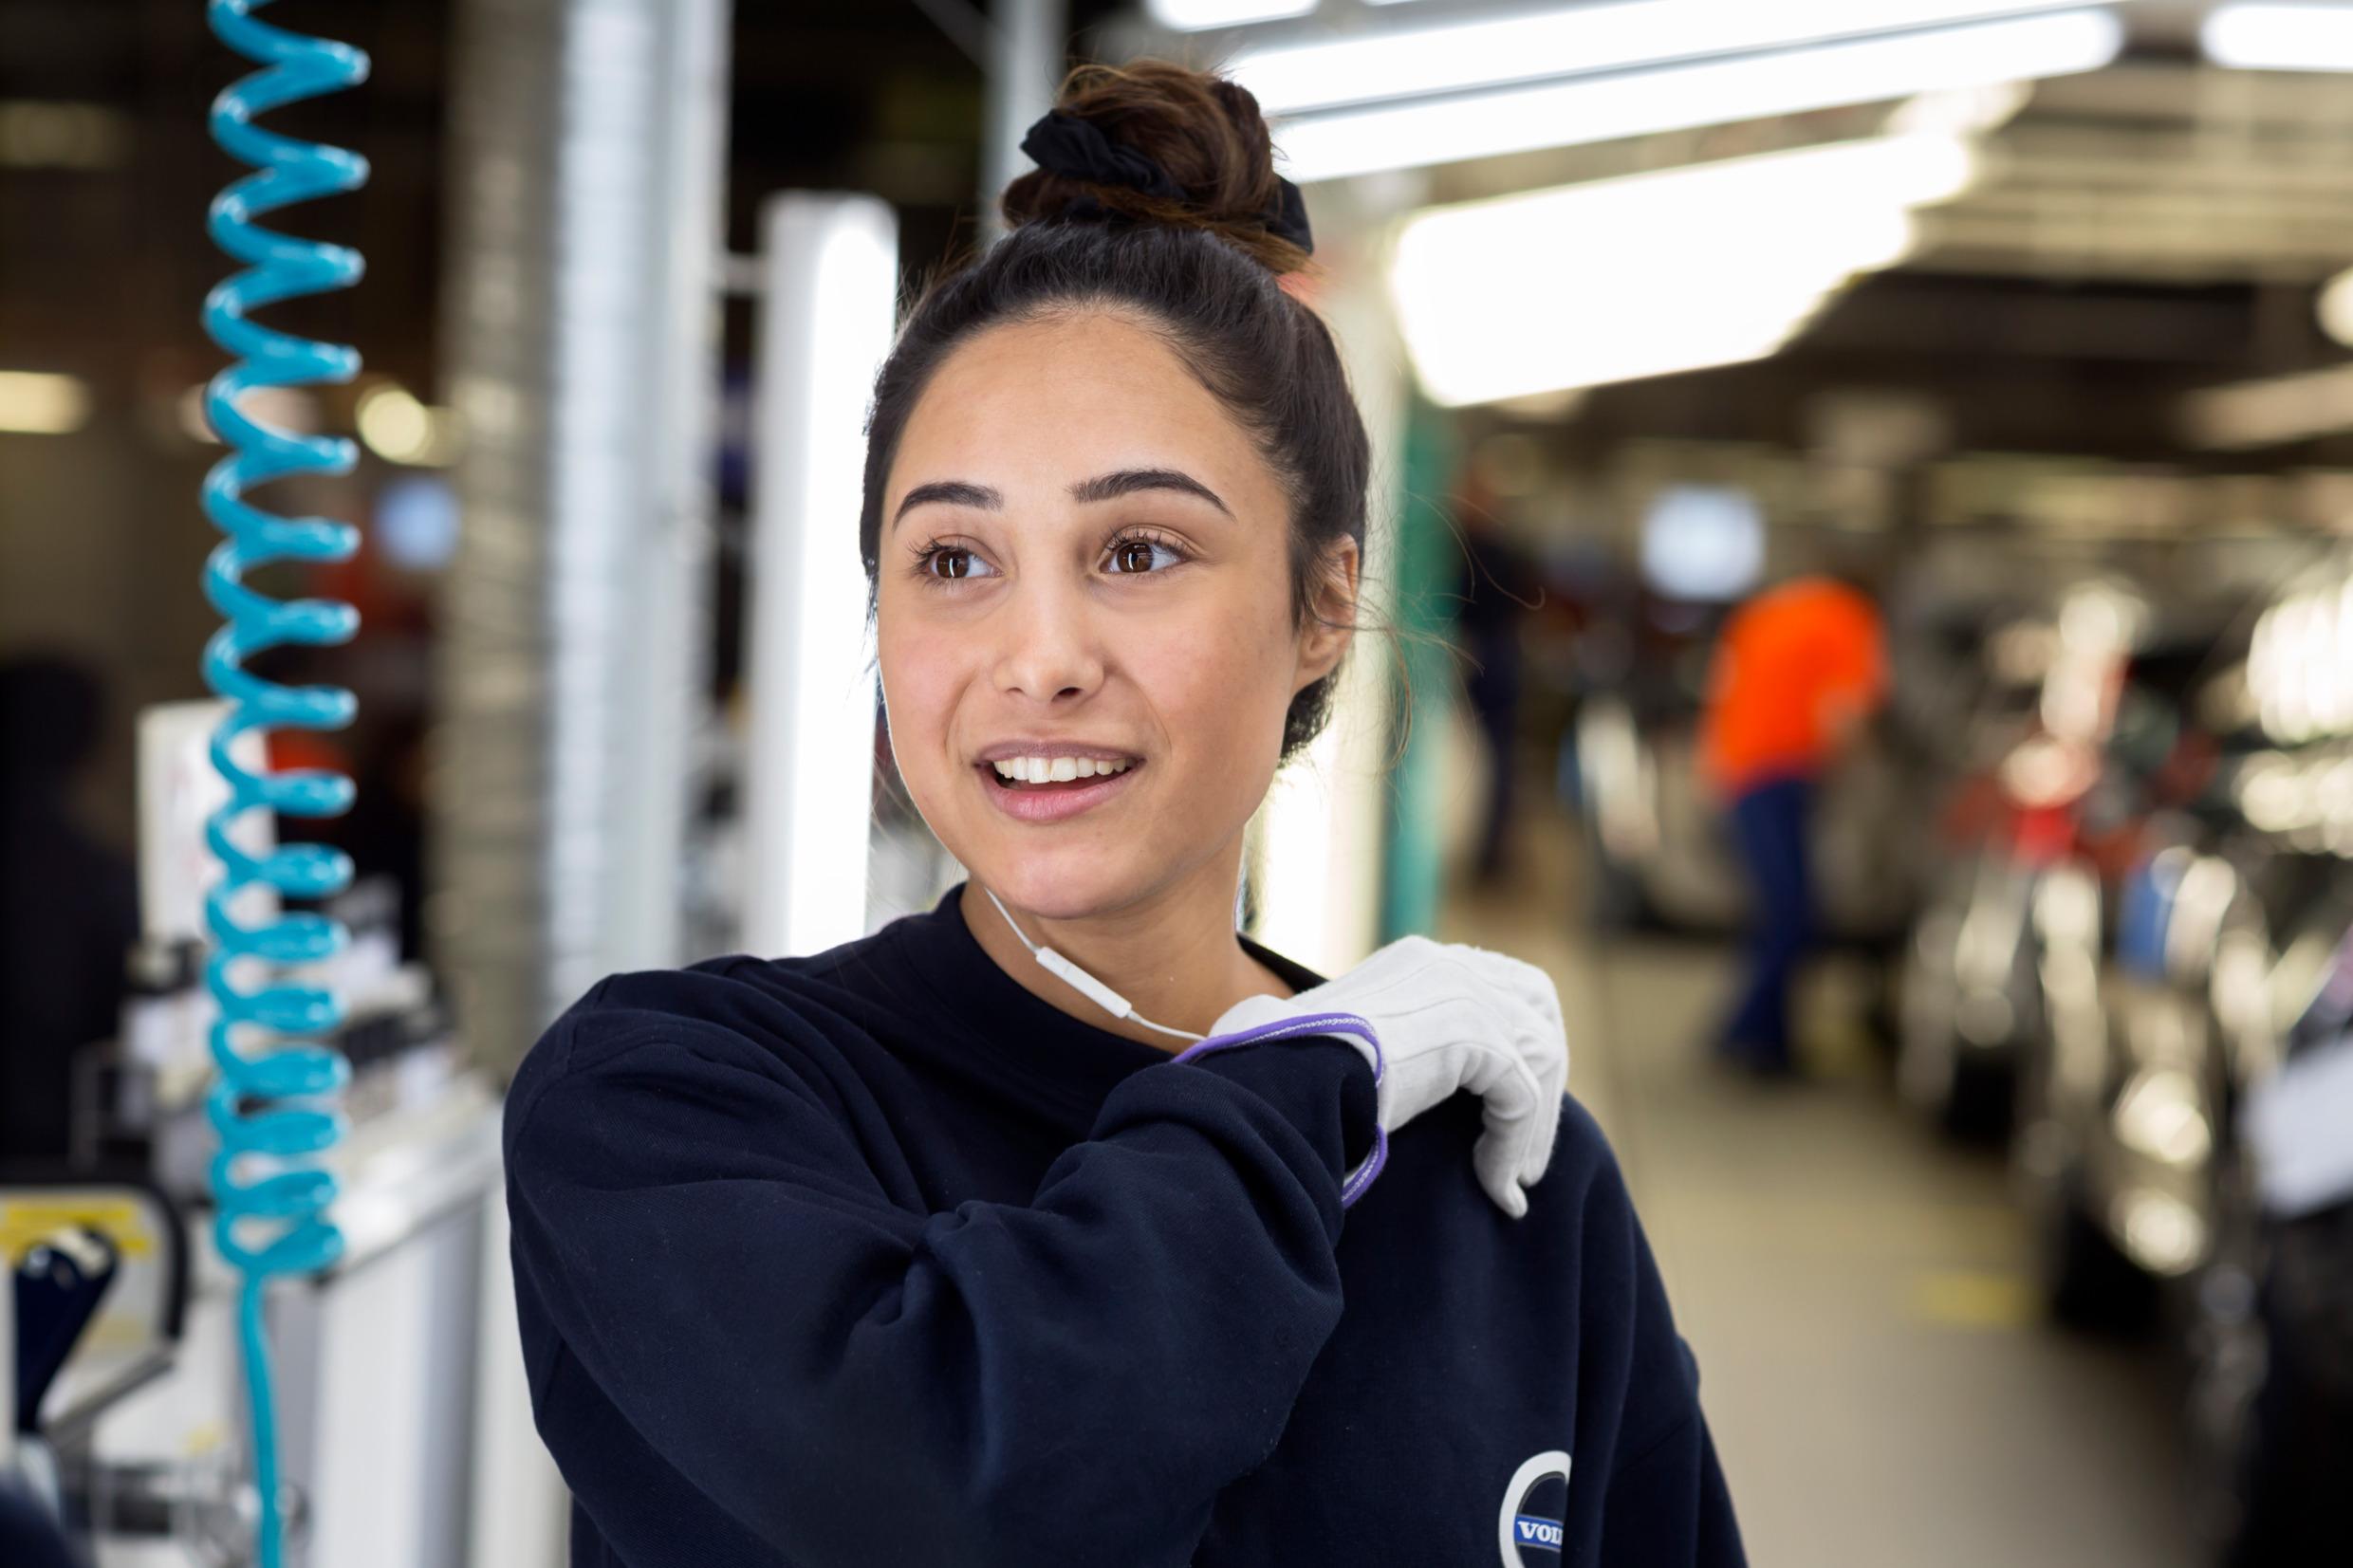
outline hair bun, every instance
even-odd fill
[[[1001,198],[1004,216],[1011,227],[1060,217],[1110,217],[1213,231],[1280,274],[1304,267],[1311,247],[1298,193],[1274,171],[1271,139],[1253,95],[1235,82],[1165,61],[1147,59],[1122,65],[1090,65],[1073,70],[1061,87],[1053,113],[1034,126],[1024,145],[1043,165],[1012,180]]]

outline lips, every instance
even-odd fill
[[[1133,762],[1124,771],[1065,781],[1036,783],[1009,781],[998,775],[992,763],[985,761],[973,765],[982,789],[995,806],[1015,820],[1032,824],[1059,822],[1093,810],[1133,787],[1132,780],[1146,766],[1141,761]]]

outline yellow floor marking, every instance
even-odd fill
[[[1941,1327],[1976,1331],[2013,1330],[2027,1326],[2039,1319],[2042,1305],[2030,1282],[2017,1274],[1949,1270],[1921,1272],[1913,1276],[1906,1309],[1912,1319]]]

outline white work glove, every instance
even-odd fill
[[[1288,999],[1263,995],[1245,998],[1216,1019],[1211,1040],[1318,1013],[1351,1013],[1366,1019],[1378,1035],[1380,1053],[1355,1033],[1332,1032],[1359,1048],[1376,1067],[1378,1118],[1385,1134],[1464,1090],[1482,1098],[1485,1129],[1473,1153],[1478,1181],[1499,1208],[1516,1219],[1528,1210],[1525,1191],[1542,1177],[1553,1152],[1567,1066],[1567,1044],[1556,987],[1542,969],[1506,954],[1411,934],[1385,946],[1346,972]]]

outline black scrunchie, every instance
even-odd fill
[[[1054,109],[1030,126],[1020,148],[1045,170],[1068,177],[1102,184],[1127,186],[1153,196],[1177,201],[1185,200],[1185,193],[1157,162],[1135,149],[1116,144],[1093,122]]]
[[[1054,109],[1028,127],[1020,149],[1047,172],[1092,183],[1128,187],[1152,196],[1182,202],[1187,194],[1158,163],[1138,150],[1115,143],[1093,122]],[[1269,231],[1311,254],[1314,247],[1303,197],[1295,184],[1278,176],[1276,197],[1262,218]],[[1105,208],[1092,195],[1081,194],[1065,208],[1065,215],[1084,220],[1108,216]]]

